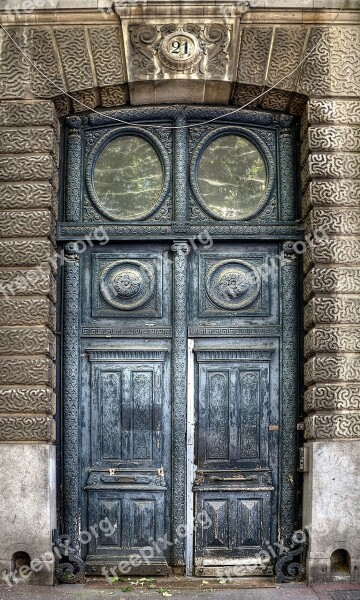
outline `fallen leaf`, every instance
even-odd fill
[[[172,594],[166,591],[162,593],[163,597],[171,597],[172,595]]]
[[[209,582],[207,580],[203,580],[202,583],[204,585],[209,585]]]

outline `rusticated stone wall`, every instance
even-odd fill
[[[304,318],[307,334],[305,340],[305,383],[307,387],[305,398],[305,407],[309,414],[306,420],[305,436],[309,439],[335,439],[360,437],[360,201],[360,101],[323,99],[309,101],[303,121],[303,165],[304,211],[308,232],[321,228],[325,235],[314,240],[305,256],[304,265],[306,275],[304,284],[306,305]]]
[[[56,263],[54,246],[55,240],[55,222],[57,214],[57,201],[59,137],[58,122],[52,101],[6,101],[0,103],[0,348],[0,442],[33,441],[52,442],[55,437],[55,428],[52,416],[55,411],[55,399],[53,390],[55,383],[55,285]]]

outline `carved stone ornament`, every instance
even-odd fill
[[[167,73],[181,72],[194,73],[199,75],[226,76],[229,65],[229,49],[231,37],[231,28],[221,23],[208,23],[201,25],[190,23],[179,25],[174,23],[163,25],[140,23],[142,24],[130,24],[128,30],[129,39],[128,56],[132,80],[137,80],[155,76],[160,79]]]
[[[190,69],[200,62],[201,58],[200,50],[201,50],[199,41],[192,33],[184,32],[180,29],[166,36],[160,43],[158,56],[163,65],[168,68],[181,71]]]

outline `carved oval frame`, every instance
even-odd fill
[[[190,173],[190,183],[197,202],[207,214],[218,221],[237,222],[242,222],[250,220],[260,214],[264,209],[271,198],[275,184],[275,179],[276,171],[273,156],[263,140],[253,132],[240,126],[231,125],[219,127],[208,133],[202,138],[195,148],[189,165]],[[239,219],[235,220],[231,219],[227,220],[220,217],[207,206],[202,196],[198,183],[198,168],[201,157],[208,146],[214,141],[219,138],[227,136],[228,135],[237,135],[246,139],[254,145],[263,159],[266,170],[266,190],[260,206],[244,219]]]
[[[156,213],[170,193],[171,173],[171,165],[170,160],[164,146],[161,142],[155,135],[148,131],[144,132],[140,127],[130,126],[110,130],[100,137],[89,154],[85,169],[85,177],[86,187],[91,201],[98,212],[112,221],[132,223],[146,220]],[[162,190],[154,206],[145,214],[134,219],[124,219],[120,220],[115,218],[100,205],[98,197],[96,193],[93,179],[94,169],[97,159],[108,144],[117,138],[123,136],[136,136],[148,142],[156,153],[160,161],[162,167],[163,177]]]

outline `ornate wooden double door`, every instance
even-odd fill
[[[80,208],[74,210],[74,194],[66,193],[64,220],[58,234],[66,240],[64,274],[64,365],[63,378],[64,530],[77,539],[89,573],[101,573],[114,566],[119,574],[165,575],[171,566],[185,568],[187,574],[215,576],[272,575],[273,553],[264,561],[264,550],[290,538],[295,525],[297,386],[297,266],[289,239],[300,236],[295,224],[294,174],[284,173],[276,180],[276,160],[285,164],[292,147],[293,126],[270,114],[252,135],[250,114],[245,124],[226,118],[226,110],[222,122],[206,127],[199,125],[196,135],[180,130],[168,130],[169,144],[154,131],[139,130],[139,124],[115,129],[106,121],[73,120],[68,127],[68,162],[78,157],[80,171],[88,169],[87,186],[75,188]],[[178,110],[168,108],[163,121],[179,123]],[[293,208],[280,208],[287,201],[286,189],[293,199]],[[189,111],[189,123],[200,116]],[[175,168],[166,168],[171,154]],[[139,117],[128,110],[127,119]]]

